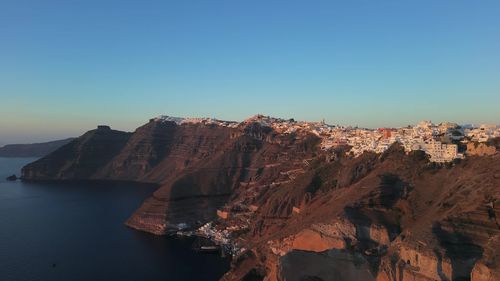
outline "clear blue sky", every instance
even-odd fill
[[[164,114],[179,116],[201,116],[240,120],[257,113],[306,120],[322,120],[335,124],[348,124],[372,127],[406,125],[420,120],[500,123],[500,1],[422,0],[308,1],[238,0],[172,1],[44,0],[1,0],[0,5],[0,143],[29,142],[78,135],[100,123],[109,124],[118,129],[133,130],[153,116]]]

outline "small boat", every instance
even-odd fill
[[[220,247],[217,245],[213,245],[215,246],[201,246],[198,251],[201,252],[215,252],[220,250]]]
[[[192,248],[194,251],[208,253],[212,253],[219,252],[222,248],[209,239],[201,237],[197,237],[193,243]]]

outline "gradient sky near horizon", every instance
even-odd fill
[[[214,117],[232,120],[242,120],[256,113],[311,121],[325,119],[328,123],[371,127],[408,125],[427,118],[437,123],[447,120],[462,123],[500,123],[500,1],[425,0],[413,1],[341,1],[207,0],[203,1],[53,0],[1,0],[0,5],[0,144],[37,142],[78,135],[98,124],[108,124],[118,129],[131,131],[155,115]]]

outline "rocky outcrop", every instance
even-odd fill
[[[10,181],[15,181],[19,178],[14,174],[5,178],[7,179],[5,180]]]
[[[487,265],[481,262],[477,262],[479,263],[476,263],[471,273],[471,281],[491,281],[500,280],[500,273],[498,269],[496,270],[491,267],[491,265]]]
[[[486,143],[482,143],[471,142],[467,143],[467,147],[466,154],[472,156],[483,156],[492,155],[496,153],[497,153],[497,149],[494,145],[490,145]]]
[[[304,229],[297,233],[281,240],[273,241],[269,241],[270,250],[275,254],[279,256],[284,256],[289,252],[295,250],[318,252],[322,252],[331,249],[343,249],[347,247],[346,243],[351,237],[355,238],[355,227],[352,225],[344,226],[340,226],[340,224],[329,225],[325,224],[314,225],[309,228]]]
[[[109,129],[109,127],[99,127],[99,128],[88,132],[46,156],[34,162],[29,164],[22,169],[22,178],[25,180],[81,180],[98,179],[95,175],[111,161],[121,150],[124,147],[131,135],[130,133],[123,132]]]

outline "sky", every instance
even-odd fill
[[[150,118],[161,114],[185,117],[209,117],[240,121],[258,113],[297,120],[317,121],[325,119],[327,123],[368,127],[403,126],[425,120],[465,123],[500,123],[500,1],[424,0],[413,1],[357,0],[341,1],[207,0],[203,1],[55,0],[0,0],[0,144],[37,142],[79,135],[99,124],[107,124],[117,129],[132,131]]]

